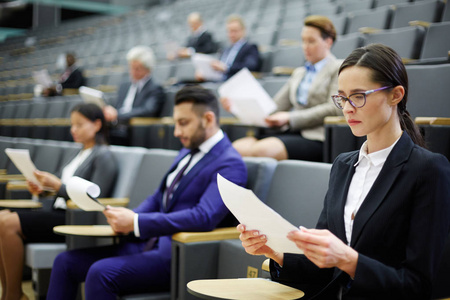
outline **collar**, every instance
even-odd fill
[[[242,47],[242,45],[244,45],[247,41],[245,37],[242,38],[235,43],[230,46],[232,47]]]
[[[392,144],[392,145],[384,149],[368,154],[367,151],[368,147],[367,142],[366,140],[361,147],[359,154],[358,160],[354,166],[356,167],[363,159],[367,159],[369,163],[370,163],[375,166],[377,166],[383,164],[386,160],[392,150],[399,140],[401,136]]]
[[[135,85],[137,88],[138,93],[140,91],[141,91],[145,84],[151,79],[151,75],[150,74],[137,81],[132,81],[132,85]]]
[[[199,146],[199,148],[202,153],[208,153],[217,143],[223,139],[224,135],[223,131],[220,128],[215,134],[205,141]]]
[[[327,64],[328,60],[328,56],[318,62],[314,64],[311,64],[313,63],[307,61],[305,64],[305,67],[307,71],[315,71],[316,73],[320,72],[321,69]]]
[[[206,30],[204,27],[205,26],[200,26],[198,29],[193,32],[193,35],[197,37],[198,37],[203,34]]]

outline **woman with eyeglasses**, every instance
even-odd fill
[[[302,228],[289,233],[287,238],[296,244],[305,254],[276,253],[266,245],[266,237],[256,230],[246,231],[244,223],[238,226],[241,242],[248,253],[270,257],[271,279],[303,289],[306,299],[431,299],[432,281],[436,273],[450,227],[450,163],[445,157],[422,148],[423,140],[407,110],[408,80],[406,70],[398,54],[388,47],[379,43],[354,50],[339,68],[338,93],[332,97],[335,104],[341,109],[354,135],[368,137],[360,150],[339,155],[336,159],[331,170],[329,186],[323,209],[315,229]]]

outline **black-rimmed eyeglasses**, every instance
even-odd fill
[[[391,88],[391,86],[385,86],[380,88],[352,94],[347,97],[338,94],[334,95],[331,96],[332,99],[334,103],[339,109],[343,109],[345,104],[344,101],[349,101],[352,106],[356,108],[360,108],[364,106],[366,103],[366,96],[375,92],[386,89]]]

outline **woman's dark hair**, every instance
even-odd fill
[[[404,87],[405,91],[404,97],[397,105],[397,113],[400,121],[401,129],[406,131],[415,144],[424,147],[425,143],[423,138],[418,128],[415,124],[406,108],[408,92],[408,76],[404,65],[399,55],[394,50],[387,46],[380,44],[370,44],[370,45],[356,49],[346,58],[340,67],[339,74],[347,67],[356,66],[367,68],[371,70],[371,80],[384,86],[388,86],[395,87],[400,85]]]
[[[96,144],[107,144],[107,128],[105,118],[102,109],[98,105],[91,103],[81,103],[76,105],[71,109],[71,113],[73,112],[77,112],[81,114],[88,119],[93,122],[100,119],[102,125],[100,129],[96,134],[95,138]]]

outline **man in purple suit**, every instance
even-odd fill
[[[233,148],[229,140],[219,127],[219,107],[217,99],[210,91],[197,86],[188,86],[183,88],[176,94],[174,112],[175,128],[174,135],[179,138],[184,147],[177,157],[155,193],[142,202],[140,206],[133,210],[116,207],[107,207],[104,213],[114,231],[126,234],[130,232],[130,239],[117,245],[68,251],[59,255],[54,262],[47,299],[75,299],[78,284],[85,281],[85,291],[86,299],[116,299],[117,295],[147,292],[157,288],[169,288],[171,255],[171,236],[175,233],[183,231],[208,231],[213,229],[229,214],[221,199],[217,186],[216,178],[218,173],[240,185],[245,185],[247,178],[247,171],[241,157]]]

